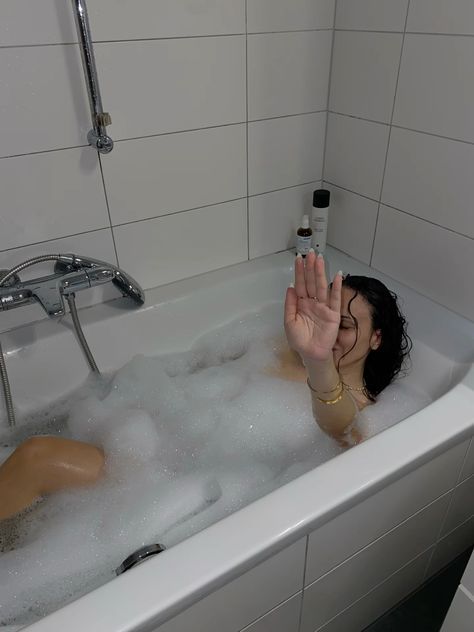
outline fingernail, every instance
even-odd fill
[[[300,253],[298,253],[296,257],[298,259],[302,259],[302,254]]]
[[[294,283],[291,283],[290,282],[289,287],[294,289]]]
[[[324,258],[322,253],[319,253],[318,256],[318,258],[323,259]]]
[[[343,272],[340,270],[339,270],[337,274],[341,276],[344,276]]]
[[[315,253],[314,247],[313,249],[312,246],[309,250],[309,253]]]

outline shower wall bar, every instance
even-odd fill
[[[89,132],[87,137],[89,144],[101,153],[106,154],[111,152],[114,145],[113,141],[107,133],[106,126],[111,125],[111,117],[109,113],[103,111],[102,103],[94,54],[91,34],[86,3],[85,0],[72,0],[76,25],[85,77],[88,91],[92,121],[93,128]]]

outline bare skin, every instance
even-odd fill
[[[39,498],[64,489],[85,487],[96,482],[102,475],[104,463],[104,455],[101,449],[86,443],[55,437],[32,437],[21,444],[9,458],[0,465],[0,520],[11,517],[28,507]]]
[[[313,412],[318,425],[341,444],[359,442],[362,438],[356,429],[350,428],[358,411],[370,404],[370,400],[360,391],[345,389],[340,400],[333,405],[323,404],[320,399],[331,399],[331,394],[340,381],[354,389],[363,387],[363,374],[365,361],[371,350],[377,348],[381,341],[380,331],[373,329],[370,308],[367,302],[360,296],[355,297],[352,289],[342,287],[342,274],[338,273],[335,277],[331,288],[329,288],[325,272],[324,259],[310,252],[305,261],[297,256],[295,263],[295,285],[287,290],[285,305],[285,331],[289,345],[301,359],[311,386]]]

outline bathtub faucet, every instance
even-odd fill
[[[132,277],[116,266],[99,260],[81,257],[73,254],[42,255],[18,265],[5,273],[0,272],[0,306],[2,310],[14,309],[23,305],[38,302],[50,318],[65,315],[65,307],[64,300],[78,291],[111,282],[126,296],[131,298],[140,305],[144,303],[144,293],[140,286]],[[17,274],[26,268],[46,261],[55,261],[54,273],[49,275],[22,282]]]

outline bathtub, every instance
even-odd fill
[[[316,468],[30,626],[31,632],[50,632],[54,630],[108,632],[241,632],[359,632],[474,542],[474,324],[332,248],[326,256],[331,269],[376,276],[401,296],[414,344],[410,382],[432,396],[434,402],[416,414]],[[81,322],[100,369],[118,369],[134,355],[186,350],[199,335],[271,301],[281,300],[292,277],[293,253],[284,252],[202,275],[148,291],[146,305],[137,310],[129,309],[128,299],[119,299],[81,310]],[[16,407],[22,416],[40,408],[78,387],[87,376],[88,369],[70,330],[68,318],[60,322],[40,321],[2,334]]]

